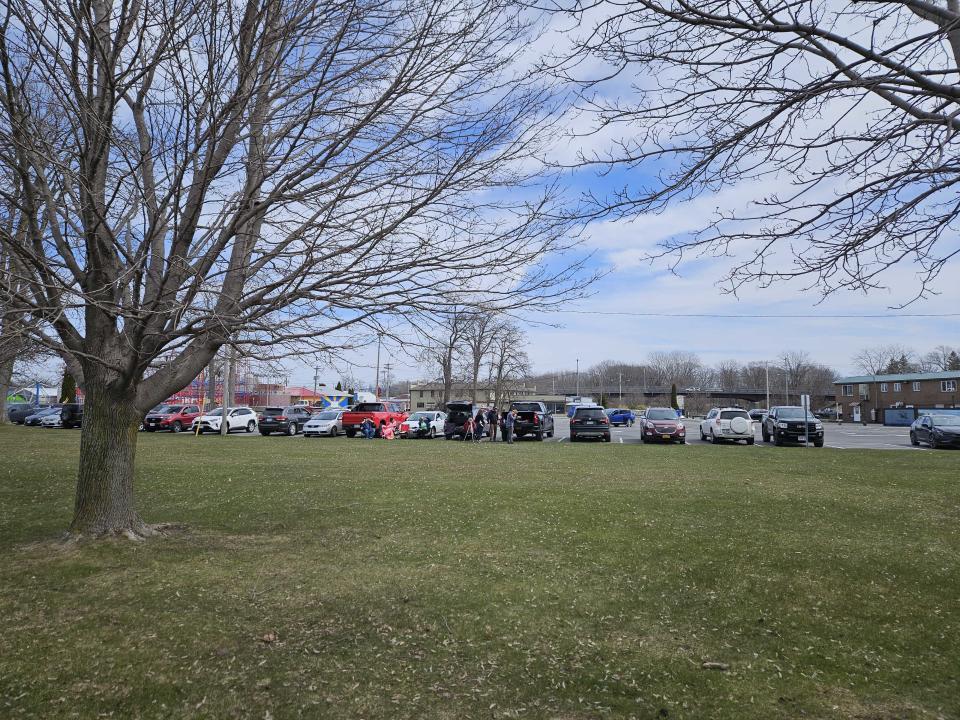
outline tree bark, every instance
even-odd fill
[[[71,535],[84,536],[124,535],[128,537],[140,537],[152,534],[135,509],[133,487],[133,473],[140,415],[131,398],[114,396],[104,387],[88,382],[81,438],[79,472],[75,501],[75,513],[70,528]]]
[[[13,358],[0,362],[0,425],[8,423],[7,412],[7,396],[9,392],[15,361]]]

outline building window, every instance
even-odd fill
[[[915,392],[919,392],[921,383],[915,380],[912,384],[912,391]]]
[[[880,386],[880,392],[884,393],[888,392],[888,384],[886,383],[881,383]]]
[[[869,399],[869,385],[864,383],[859,385],[859,395],[862,400],[866,400]]]
[[[902,388],[902,384],[900,383],[894,383],[894,392],[901,392]]]
[[[945,380],[940,382],[941,388],[941,392],[955,392],[957,388],[956,380]]]
[[[416,407],[421,409],[424,408],[425,404],[422,402],[418,402]]]
[[[849,384],[844,384],[846,385],[842,385],[842,396],[853,396],[853,385]]]
[[[435,397],[435,392],[436,391],[432,390],[430,392],[430,397],[433,398]]]

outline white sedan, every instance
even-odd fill
[[[59,410],[42,417],[40,421],[40,427],[47,428],[57,428],[62,427],[61,414]]]
[[[256,415],[250,407],[234,407],[227,409],[228,433],[237,430],[243,430],[249,433],[256,431],[257,427]],[[198,427],[201,434],[205,432],[220,433],[223,411],[221,407],[197,417],[192,424],[192,429],[196,431]]]
[[[753,445],[755,441],[753,422],[747,411],[740,408],[713,408],[700,424],[700,439],[704,441],[708,440],[715,444],[728,440],[733,441],[745,440],[748,445]]]
[[[446,417],[445,413],[438,411],[416,411],[409,416],[404,422],[400,424],[399,433],[400,437],[407,438],[417,438],[420,425],[421,417],[425,422],[425,433],[423,436],[430,439],[443,435]]]
[[[304,437],[318,437],[321,435],[327,435],[334,437],[343,432],[342,419],[344,412],[343,410],[325,410],[313,415],[303,427],[303,433]]]

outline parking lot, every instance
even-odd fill
[[[908,427],[886,427],[873,425],[837,424],[828,422],[823,424],[825,429],[825,446],[837,449],[877,449],[930,450],[926,445],[915,447],[910,444]],[[638,444],[642,442],[639,424],[631,427],[612,427],[612,443],[629,444]],[[555,433],[553,438],[544,439],[546,443],[569,443],[569,420],[561,415],[555,417]],[[699,439],[699,419],[685,419],[688,444],[710,444]],[[306,439],[301,436],[291,437],[272,435],[272,439],[279,441],[283,438],[289,440],[317,442],[333,442],[332,438]],[[774,449],[773,443],[762,443],[758,423],[754,423],[756,441],[754,447]],[[259,433],[233,432],[230,437],[260,437]],[[341,435],[336,441],[361,442],[359,438],[350,439]],[[176,436],[182,438],[193,437],[192,433],[184,432]],[[536,442],[533,438],[518,439],[519,443]],[[206,435],[207,440],[212,436]]]

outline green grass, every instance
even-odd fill
[[[79,433],[0,427],[5,465],[0,483],[0,717],[279,718],[883,718],[960,717],[960,453],[519,443],[513,446],[441,442],[141,436],[138,452],[137,502],[148,522],[184,522],[184,532],[143,543],[115,541],[69,547],[53,541],[69,522]],[[726,672],[702,669],[704,660],[729,664]]]

